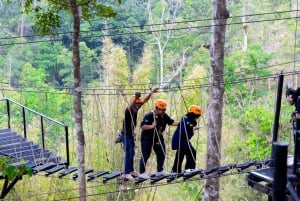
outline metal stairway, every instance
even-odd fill
[[[4,180],[0,199],[4,198],[18,181],[21,180],[23,175],[29,173],[25,171],[20,174],[22,175],[9,175],[7,172],[7,168],[11,168],[15,169],[20,168],[24,168],[30,171],[33,175],[43,171],[47,171],[45,176],[52,174],[60,170],[68,167],[70,163],[69,154],[68,127],[66,124],[59,122],[44,115],[8,98],[0,99],[0,115],[1,119],[0,140],[0,158],[1,162],[0,179]],[[59,142],[60,146],[55,145]],[[6,126],[2,125],[7,122]],[[14,131],[18,129],[18,133]]]
[[[8,129],[0,129],[0,157],[5,156],[9,158],[9,164],[18,164],[23,163],[28,166],[33,167],[43,164],[51,163],[57,165],[66,163],[62,161],[61,157],[57,156],[46,149],[43,149],[37,145],[33,142],[23,137],[15,132]]]
[[[23,137],[10,129],[0,129],[0,159],[7,158],[9,163],[7,165],[15,167],[22,165],[27,167],[32,168],[32,174],[35,174],[41,171],[47,170],[51,168],[61,166],[59,167],[65,168],[67,164],[65,160],[64,162],[61,157],[57,156],[53,153],[46,149],[43,149],[33,142]],[[17,182],[19,180],[23,177],[16,177],[11,181],[5,176],[0,171],[0,179],[5,179],[4,183],[0,197],[2,199],[5,197]]]

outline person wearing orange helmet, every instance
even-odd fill
[[[141,97],[141,93],[136,91],[135,95],[131,96],[130,102],[129,106],[125,109],[125,114],[122,128],[119,140],[123,143],[124,151],[125,151],[124,164],[124,173],[122,176],[124,179],[131,180],[139,175],[135,170],[134,172],[134,167],[133,160],[134,162],[135,148],[134,150],[135,145],[134,140],[135,136],[134,132],[137,122],[137,117],[138,111],[144,103],[146,103],[150,98],[153,93],[157,92],[158,88],[154,88],[143,100]]]
[[[199,128],[200,127],[196,127],[197,123],[197,119],[201,116],[202,112],[200,106],[196,105],[191,105],[188,110],[187,114],[182,117],[172,137],[172,148],[173,150],[177,150],[176,153],[172,169],[172,173],[181,173],[182,169],[181,168],[184,157],[186,156],[186,159],[185,170],[194,169],[195,169],[196,163],[196,151],[190,142],[190,140],[194,134],[194,130]]]
[[[163,171],[163,167],[165,159],[165,153],[166,153],[164,140],[163,133],[167,125],[171,125],[175,126],[179,123],[173,119],[165,112],[167,108],[167,102],[162,99],[157,99],[155,102],[155,107],[154,111],[148,112],[144,117],[141,123],[141,127],[142,131],[141,136],[141,149],[142,155],[140,161],[140,178],[144,179],[148,179],[149,175],[145,173],[146,166],[147,162],[151,154],[152,148],[156,154],[157,162],[157,172],[156,176],[167,176],[168,173]]]

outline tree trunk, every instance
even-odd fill
[[[79,185],[78,183],[79,199],[81,201],[86,201],[86,181],[84,172],[85,170],[85,159],[84,148],[85,144],[82,120],[82,116],[81,99],[82,93],[80,73],[80,58],[79,43],[80,21],[80,17],[79,8],[77,4],[76,5],[76,0],[70,0],[71,7],[73,19],[73,27],[72,50],[73,55],[72,60],[73,64],[74,88],[74,113],[75,125],[77,141],[77,151],[78,173],[78,179]]]
[[[224,84],[223,72],[224,70],[224,47],[225,41],[226,21],[229,16],[229,12],[226,8],[226,0],[213,0],[213,14],[212,35],[210,49],[210,58],[211,62],[210,73],[210,102],[207,109],[208,115],[208,135],[207,139],[206,162],[206,168],[210,168],[220,166],[221,156],[221,142],[222,122],[223,106]],[[219,178],[217,177],[215,178],[211,178],[206,180],[205,184],[204,201],[219,201]]]

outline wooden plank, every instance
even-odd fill
[[[65,170],[59,173],[59,178],[63,178],[62,177],[67,175],[73,172],[77,171],[77,167],[72,167],[70,168]]]
[[[135,184],[138,184],[143,182],[149,179],[140,178],[136,178],[135,180]]]
[[[245,169],[246,169],[251,166],[257,163],[254,161],[250,161],[242,164],[238,164],[236,167],[237,171],[240,172],[244,170]]]
[[[55,166],[57,165],[53,163],[47,163],[39,166],[35,166],[37,167],[33,168],[33,174],[35,174],[42,171],[49,169],[50,169]]]
[[[85,172],[83,173],[87,174],[93,172],[93,169],[85,169]],[[78,178],[78,172],[74,174],[73,175],[72,177],[74,181],[75,180]]]
[[[185,180],[186,180],[193,177],[197,175],[199,175],[203,174],[203,170],[201,169],[199,170],[194,170],[187,172],[184,173],[183,178]]]
[[[170,175],[164,175],[156,176],[157,175],[150,177],[150,183],[153,184],[164,179],[168,177]]]
[[[52,168],[45,171],[46,172],[45,176],[48,176],[57,172],[65,168],[67,166],[63,165],[59,165],[57,166],[56,166]]]
[[[203,172],[205,173],[203,174],[208,175],[214,172],[218,169],[218,167],[214,167],[209,169],[208,169]]]
[[[103,177],[103,183],[107,182],[107,181],[115,178],[119,176],[121,176],[122,172],[118,171],[113,171],[113,172]]]
[[[103,170],[98,172],[97,172],[90,175],[88,177],[87,181],[90,181],[94,179],[109,173],[109,171]]]
[[[229,165],[218,168],[217,172],[218,174],[219,175],[220,175],[230,170],[231,170],[236,167],[236,164],[229,164]]]
[[[171,173],[167,178],[167,182],[169,183],[176,179],[177,179],[183,176],[185,174],[183,173]]]

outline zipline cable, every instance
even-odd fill
[[[170,22],[147,24],[143,25],[143,27],[159,26],[175,24],[184,24],[198,22],[205,21],[209,21],[209,22],[213,20],[212,18],[207,18],[203,19],[187,20]],[[276,12],[258,13],[244,15],[232,16],[229,17],[230,19],[246,17],[251,17],[267,15],[275,15],[275,16],[280,14],[298,12],[298,5],[296,10],[289,10]],[[136,28],[140,28],[140,25],[134,25],[132,26],[118,27],[114,27],[112,28],[107,26],[103,28],[100,30],[90,30],[84,31],[86,30],[81,30],[80,33],[87,33],[100,32],[112,30],[129,29]],[[48,36],[53,37],[53,34],[44,34],[46,35],[38,34],[33,34],[29,35],[22,36],[4,37],[0,37],[0,40],[17,39],[26,38],[39,37]],[[74,32],[71,31],[67,32],[60,32],[54,33],[54,37],[55,35],[74,34],[72,33]],[[222,18],[215,18],[218,19],[224,19]]]
[[[215,76],[233,76],[238,77],[240,74],[242,78],[235,80],[237,81],[226,82],[225,80],[224,84],[238,83],[243,81],[244,80],[255,79],[253,78],[245,78],[245,77],[246,70],[242,71],[238,73],[232,74],[232,72],[218,75]],[[87,87],[83,89],[86,91],[97,89],[101,89],[109,91],[111,90],[115,90],[116,86],[118,88],[122,87],[123,88],[127,88],[125,87],[129,85],[115,85],[111,86],[107,86],[91,87]],[[296,62],[300,61],[300,60],[293,60],[295,61],[291,61],[265,67],[258,68],[247,70],[248,73],[260,69],[265,69],[279,66],[289,64],[293,64]],[[20,85],[20,89],[27,87],[30,88],[35,88],[39,87],[41,89],[46,89],[47,92],[50,93],[48,87],[44,87],[36,85]],[[197,78],[182,80],[184,81],[177,81],[177,83],[184,83],[184,82],[200,80],[205,79],[203,80],[210,78],[207,76],[203,77]],[[60,87],[54,88],[58,90],[67,89],[70,91],[66,94],[72,94],[72,88],[74,88],[70,86],[66,86],[64,87]],[[286,71],[288,72],[283,72],[283,75],[293,75],[300,74],[300,71]],[[139,89],[136,87],[130,87],[132,88],[126,90],[132,91],[136,91]],[[129,86],[144,86],[148,84],[146,84],[132,84]],[[267,76],[255,76],[256,80],[259,80],[260,78],[264,78]],[[9,86],[6,87],[8,91],[15,91]],[[26,92],[34,92],[37,90],[26,90]],[[0,82],[0,84],[9,84],[5,82],[4,82]],[[159,83],[153,83],[153,85],[159,85]],[[52,92],[58,94],[63,92]],[[274,76],[274,74],[269,76],[268,77]],[[41,91],[42,94],[45,91]],[[2,88],[4,88],[3,85]],[[171,81],[170,84],[172,83]]]
[[[177,28],[173,28],[163,29],[153,30],[150,32],[163,32],[173,30],[171,31],[186,30],[203,28],[210,28],[213,26],[219,26],[238,25],[243,24],[243,22],[238,22],[234,23],[230,23],[214,25],[191,26],[187,27]],[[119,36],[129,35],[136,34],[147,34],[149,33],[148,29],[147,31],[139,31],[131,33],[108,34],[104,34],[88,36],[80,37],[81,40],[89,39],[94,38],[108,37]],[[16,45],[31,44],[49,42],[57,42],[63,40],[61,39],[44,39],[46,40],[42,40],[30,41],[22,42],[6,43],[0,44],[0,48],[2,46],[11,46]],[[257,20],[244,22],[245,23],[249,24],[254,23],[271,22],[285,20],[290,20],[300,18],[298,17],[287,17],[285,18],[277,19]]]

